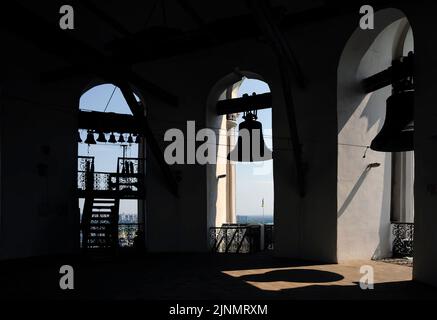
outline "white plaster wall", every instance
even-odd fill
[[[391,168],[391,153],[378,152],[368,149],[363,159],[366,148],[382,127],[385,119],[386,105],[386,100],[391,93],[391,88],[387,87],[366,95],[361,90],[359,82],[363,79],[387,68],[391,65],[393,54],[392,49],[396,44],[396,36],[402,25],[402,20],[397,20],[386,27],[375,39],[360,60],[360,51],[355,49],[354,45],[366,45],[366,43],[353,43],[365,31],[360,30],[355,33],[345,49],[338,70],[338,169],[337,197],[338,201],[338,233],[337,254],[338,260],[383,258],[391,255],[390,228]],[[372,163],[379,163],[380,167],[372,168],[367,166]],[[352,64],[359,62],[358,66]]]
[[[207,127],[213,130],[216,134],[216,148],[217,164],[206,164],[207,186],[207,223],[208,229],[212,227],[220,227],[222,224],[235,222],[235,217],[229,215],[235,214],[235,210],[230,213],[229,202],[235,202],[235,194],[230,193],[228,189],[229,173],[227,160],[227,156],[229,151],[228,143],[227,130],[228,126],[226,116],[218,116],[216,113],[216,103],[220,100],[236,97],[237,90],[240,84],[240,78],[236,73],[232,73],[222,79],[220,79],[212,89],[209,95],[206,108],[206,121]],[[232,97],[226,97],[228,93]]]
[[[207,185],[208,191],[207,195],[208,209],[208,227],[220,227],[222,224],[227,222],[227,175],[227,169],[224,160],[227,156],[226,137],[226,116],[217,116],[215,112],[215,102],[224,98],[225,92],[222,93],[218,100],[214,101],[214,97],[211,97],[211,101],[208,102],[208,116],[206,121],[208,128],[212,128],[217,135],[216,148],[218,164],[207,164]]]

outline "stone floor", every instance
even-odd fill
[[[81,257],[66,257],[30,259],[0,262],[0,299],[167,299],[171,300],[204,299],[396,299],[437,299],[437,289],[412,281],[412,268],[405,266],[382,262],[368,261],[356,261],[345,264],[318,264],[288,259],[275,258],[267,254],[243,255],[185,254],[155,254],[139,257],[126,256],[113,259],[85,259]],[[59,289],[59,267],[65,264],[72,265],[74,269],[75,290],[64,291]],[[359,268],[364,265],[373,266],[375,283],[373,290],[360,290],[359,282],[362,275]]]
[[[413,258],[407,257],[409,258],[387,258],[379,260],[379,261],[389,263],[406,266],[413,268]]]

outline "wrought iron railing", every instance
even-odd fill
[[[117,167],[117,183],[120,191],[135,192],[142,192],[144,189],[144,158],[118,158]]]
[[[264,227],[264,250],[274,250],[274,225],[272,224],[265,224]]]
[[[106,172],[94,172],[94,157],[82,157],[78,157],[78,190],[83,191],[87,190],[104,191],[120,191],[126,194],[135,194],[144,192],[144,184],[145,180],[144,171],[144,159],[136,158],[119,158],[117,165],[117,172],[110,173]]]
[[[144,171],[144,159],[142,158],[118,158],[117,167],[117,172],[121,174],[136,174],[143,173]]]
[[[143,224],[133,223],[119,223],[118,226],[118,243],[119,247],[124,248],[131,248],[135,247],[136,236],[137,237],[141,236],[138,231],[143,229],[142,228]],[[83,232],[84,231],[80,230],[80,246],[82,249],[83,245]],[[140,239],[139,241],[144,241],[144,239]]]
[[[393,242],[393,249],[392,249],[394,257],[400,257],[413,256],[414,229],[414,223],[406,223],[396,222],[392,224],[392,232],[394,237]]]
[[[116,179],[115,174],[108,173],[104,172],[94,172],[78,171],[78,190],[97,190],[101,191],[108,190],[116,190]]]
[[[78,189],[81,190],[85,190],[93,188],[94,184],[94,177],[92,173],[94,172],[94,157],[86,156],[79,156],[78,159]]]
[[[135,246],[135,242],[137,241],[137,237],[141,237],[141,234],[138,232],[142,229],[142,225],[137,223],[119,223],[118,226],[118,239],[119,247],[124,248],[136,247]],[[138,239],[138,241],[144,241],[144,239]]]
[[[210,228],[210,233],[211,247],[213,252],[226,253],[250,253],[260,251],[260,225],[245,225],[237,224],[229,225],[224,225],[221,227],[214,227]]]

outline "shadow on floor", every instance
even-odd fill
[[[361,290],[358,284],[348,286],[334,284],[343,278],[341,274],[331,272],[312,270],[311,263],[287,259],[276,259],[268,255],[162,254],[153,254],[139,257],[119,257],[115,259],[85,259],[81,257],[62,257],[19,260],[0,263],[0,299],[90,299],[94,300],[111,299],[181,300],[196,299],[200,300],[267,299],[415,299],[428,298],[437,299],[437,290],[433,288],[410,281],[376,284],[374,290]],[[276,281],[297,282],[311,282],[315,284],[280,290],[262,290],[246,282],[251,281],[267,283]],[[74,267],[75,289],[70,291],[59,290],[59,268],[66,264]],[[236,277],[223,273],[234,270],[251,270],[275,268],[292,267],[299,266],[300,270],[276,270],[259,275],[246,275]],[[334,285],[324,284],[333,281]]]
[[[333,272],[316,270],[308,269],[294,269],[290,270],[277,270],[268,272],[261,274],[257,274],[242,276],[238,278],[243,281],[260,282],[269,282],[284,281],[288,282],[309,283],[319,283],[339,281],[345,278],[341,275]]]

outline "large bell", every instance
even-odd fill
[[[386,106],[387,104],[385,121],[381,130],[373,140],[370,146],[371,150],[386,152],[401,152],[414,150],[414,90],[411,89],[394,93],[387,99]]]
[[[266,147],[263,137],[262,129],[262,125],[257,119],[256,111],[254,112],[250,111],[250,112],[245,113],[243,117],[244,121],[239,124],[239,130],[237,143],[234,149],[228,154],[227,159],[240,162],[249,162],[264,161],[272,159],[272,151]]]

